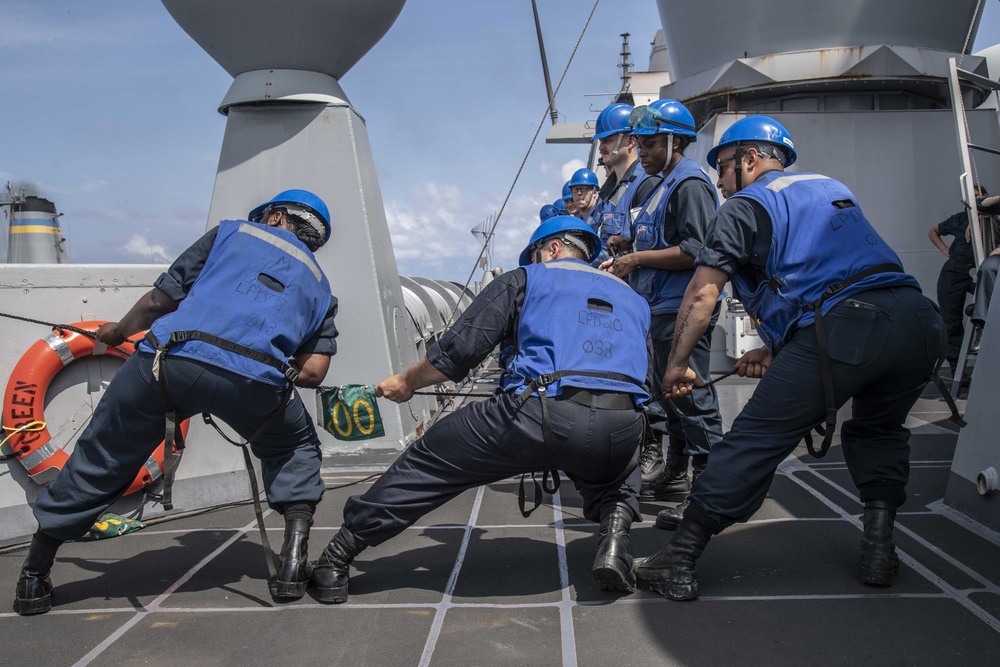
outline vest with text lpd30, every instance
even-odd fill
[[[820,299],[828,287],[871,267],[886,264],[901,266],[898,256],[881,237],[864,215],[850,190],[843,184],[831,178],[817,174],[773,171],[765,174],[733,196],[751,199],[760,203],[770,216],[773,229],[770,250],[766,265],[766,278],[758,284],[750,279],[745,267],[739,268],[731,278],[740,301],[757,321],[757,332],[772,352],[776,352],[790,337],[795,328],[808,326],[815,321],[815,314],[802,308]],[[894,286],[920,286],[914,277],[901,271],[874,274],[850,285],[825,301],[821,309],[824,314],[851,295],[875,288]]]
[[[637,407],[649,399],[644,385],[648,364],[646,340],[650,317],[647,304],[621,280],[575,259],[564,259],[526,266],[527,280],[523,306],[518,318],[515,346],[503,350],[500,357],[504,372],[499,385],[503,391],[518,393],[529,382],[544,374],[560,371],[579,371],[612,373],[627,376],[630,381],[570,375],[547,386],[548,396],[558,396],[566,385],[596,391],[609,391],[633,394]]]
[[[670,198],[682,182],[692,178],[699,178],[709,185],[716,207],[718,203],[714,194],[715,189],[707,175],[692,159],[684,157],[673,169],[645,203],[632,225],[633,251],[660,250],[679,245],[681,239],[677,228],[665,229],[666,209]],[[648,267],[639,267],[628,274],[629,282],[635,291],[648,300],[652,312],[656,314],[676,312],[680,306],[687,286],[694,274],[694,268],[682,270],[667,270]]]
[[[328,281],[308,248],[290,232],[257,223],[230,220],[220,222],[216,239],[199,275],[176,311],[157,319],[150,329],[158,341],[166,342],[173,331],[196,330],[248,347],[284,362],[320,329],[330,305],[331,295]],[[172,348],[168,354],[196,359],[269,384],[284,385],[288,382],[279,371],[260,362],[201,341],[186,341]]]

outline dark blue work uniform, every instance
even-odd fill
[[[285,360],[291,356],[308,353],[331,355],[336,352],[336,298],[311,252],[292,233],[257,223],[225,220],[182,254],[154,285],[180,305],[176,311],[157,320],[151,328],[159,340],[167,340],[171,331],[197,329]],[[152,376],[153,352],[145,343],[117,372],[63,470],[40,492],[33,510],[42,532],[56,539],[71,540],[84,536],[96,519],[122,495],[164,436],[165,406],[158,380]],[[228,424],[243,438],[249,437],[282,404],[287,382],[274,368],[191,340],[171,349],[166,365],[171,396],[181,420],[207,411]],[[315,429],[297,392],[279,417],[250,445],[261,462],[263,481],[269,505],[279,511],[289,504],[320,501],[325,488],[319,474],[322,456]]]
[[[701,248],[712,216],[717,206],[715,189],[704,172],[692,159],[684,157],[673,169],[647,199],[632,224],[633,250],[660,250],[678,245],[686,254],[696,257]],[[669,270],[640,266],[627,276],[631,286],[648,301],[652,315],[650,332],[653,348],[653,396],[662,396],[661,384],[674,336],[678,310],[695,269]],[[666,406],[666,400],[655,400],[650,403],[648,415],[651,428],[661,442],[667,434],[683,445],[683,455],[707,455],[721,436],[722,424],[715,386],[695,387],[689,396],[675,401],[675,405],[688,418],[682,419]],[[711,336],[721,308],[717,305],[708,329],[698,342],[690,358],[690,365],[703,380],[710,378]]]
[[[759,321],[758,329],[775,357],[730,431],[714,447],[706,469],[695,483],[686,515],[716,533],[735,522],[748,520],[763,502],[777,467],[813,427],[822,422],[826,411],[814,314],[801,306],[817,299],[828,287],[870,268],[899,260],[864,217],[848,189],[837,181],[815,174],[786,174],[776,171],[764,175],[723,204],[716,215],[697,263],[726,271],[747,311]],[[883,271],[858,281],[822,304],[829,350],[835,403],[838,408],[853,398],[852,418],[842,425],[841,438],[845,459],[862,501],[886,501],[897,507],[904,502],[909,469],[909,431],[902,425],[945,348],[944,326],[932,303],[922,295],[914,277],[900,271]]]
[[[597,522],[602,505],[624,501],[638,519],[639,467],[620,484],[611,483],[625,470],[638,447],[644,426],[639,408],[646,398],[648,307],[621,280],[573,258],[532,265],[504,274],[489,284],[427,354],[428,362],[453,381],[460,381],[502,342],[501,363],[505,371],[498,392],[487,400],[472,403],[443,418],[407,449],[364,495],[349,498],[344,509],[344,525],[363,546],[376,546],[395,536],[429,512],[468,489],[521,474],[554,468],[564,471],[572,480],[598,486],[582,489],[585,517]],[[548,386],[547,404],[555,452],[550,462],[544,440],[541,401],[536,390],[522,405],[517,396],[529,390],[527,380],[557,371],[610,372],[612,379],[569,375]]]
[[[635,160],[624,173],[623,177],[619,182],[614,172],[599,192],[599,211],[595,216],[596,226],[594,230],[600,238],[604,249],[591,264],[596,267],[610,257],[606,249],[608,240],[613,236],[630,237],[631,210],[641,205],[651,193],[660,180],[659,176],[651,176],[642,170],[639,160]]]
[[[959,356],[964,333],[963,319],[965,302],[973,289],[973,278],[970,272],[975,266],[973,250],[965,235],[969,222],[968,214],[963,211],[953,215],[937,225],[938,234],[942,236],[952,236],[954,240],[949,249],[949,256],[942,267],[937,280],[937,300],[948,335],[948,348],[946,357],[953,366]]]

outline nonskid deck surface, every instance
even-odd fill
[[[948,510],[942,503],[956,437],[943,404],[928,392],[912,412],[912,468],[909,498],[897,517],[897,545],[903,565],[893,588],[874,588],[860,584],[858,561],[861,508],[837,444],[821,462],[799,450],[782,465],[763,507],[752,520],[714,537],[698,565],[701,599],[679,604],[642,591],[626,596],[601,592],[590,574],[597,526],[581,517],[581,499],[570,483],[527,520],[520,517],[514,479],[463,494],[393,540],[360,554],[352,571],[349,602],[336,606],[320,605],[308,596],[297,602],[276,606],[267,593],[265,567],[251,507],[237,507],[162,523],[114,540],[64,545],[54,571],[54,610],[43,616],[24,618],[0,612],[3,659],[5,665],[532,665],[723,665],[994,664],[1000,652],[1000,538]],[[314,558],[337,529],[345,499],[368,488],[370,473],[332,469],[325,472],[330,489],[318,510],[310,546]],[[632,553],[648,556],[664,544],[671,534],[653,527],[654,514],[668,504],[644,503],[645,521],[632,527]],[[752,387],[740,380],[719,386],[727,426]],[[0,555],[0,577],[10,600],[24,551]],[[283,529],[279,515],[266,517],[271,542],[279,545]]]

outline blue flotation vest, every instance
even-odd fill
[[[606,272],[599,271],[576,259],[567,259],[526,266],[527,282],[523,306],[518,318],[516,345],[501,352],[501,361],[504,371],[500,384],[502,390],[520,394],[531,382],[558,373],[562,378],[546,383],[548,396],[558,396],[566,386],[598,391],[630,393],[637,407],[649,399],[644,387],[648,366],[646,339],[650,319],[648,305],[620,279]],[[574,376],[575,370],[587,374]]]
[[[700,178],[709,185],[714,197],[715,189],[706,173],[692,159],[684,157],[674,168],[647,200],[632,225],[633,249],[637,251],[665,249],[680,244],[678,229],[664,229],[667,205],[672,195],[681,183],[692,178]],[[680,306],[687,286],[694,274],[694,268],[683,270],[667,270],[640,266],[628,275],[629,282],[635,291],[648,301],[653,314],[676,312]]]
[[[173,332],[198,331],[252,350],[283,363],[320,329],[331,303],[330,285],[309,249],[290,232],[263,224],[231,220],[220,222],[216,239],[201,271],[186,298],[181,301],[177,310],[156,320],[150,330],[158,342],[168,341]],[[200,340],[187,340],[171,347],[168,354],[196,359],[269,384],[284,386],[289,379],[271,365]],[[154,349],[144,341],[141,347],[148,351]]]
[[[631,233],[629,221],[630,212],[636,192],[641,184],[649,177],[641,168],[637,159],[626,172],[622,181],[618,183],[611,195],[603,204],[599,222],[598,234],[605,245],[611,236],[618,236],[629,237]]]
[[[880,287],[897,286],[920,287],[915,277],[903,272],[899,258],[865,217],[850,190],[839,181],[817,174],[774,171],[763,175],[734,196],[759,202],[770,216],[773,230],[770,250],[765,269],[767,277],[758,284],[743,266],[731,277],[737,296],[757,322],[757,331],[772,352],[777,352],[796,328],[811,325],[815,320],[815,313],[806,308],[831,292],[819,309],[824,314],[853,294]],[[865,271],[876,271],[860,279],[850,280]],[[837,291],[837,285],[850,283]]]

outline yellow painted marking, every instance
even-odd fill
[[[176,622],[158,621],[151,624],[151,628],[174,628],[179,624]]]
[[[46,233],[56,235],[61,235],[61,229],[57,227],[44,226],[38,225],[12,225],[9,232],[13,234],[30,233]]]

